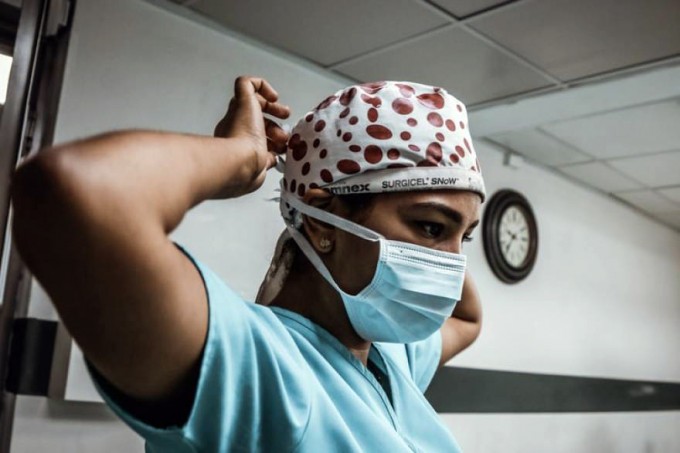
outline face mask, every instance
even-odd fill
[[[292,207],[303,213],[344,230],[366,240],[379,242],[380,252],[374,276],[371,282],[356,295],[347,294],[336,284],[327,268],[304,236],[292,225],[287,222],[288,231],[313,265],[320,273],[340,294],[352,326],[361,337],[368,341],[406,343],[425,339],[438,330],[451,315],[462,294],[466,261],[465,255],[439,251],[426,247],[387,239],[378,233],[343,218],[306,204],[293,197],[285,197],[285,201]]]

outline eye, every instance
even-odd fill
[[[467,234],[463,236],[463,242],[470,242],[475,238]]]
[[[423,221],[416,222],[416,224],[424,231],[426,236],[431,238],[435,238],[441,235],[444,229],[444,225],[439,223]]]

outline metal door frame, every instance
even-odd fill
[[[8,360],[14,320],[27,314],[32,276],[23,263],[11,239],[11,222],[12,214],[9,196],[10,177],[20,161],[44,147],[52,144],[70,34],[70,25],[75,4],[74,0],[23,0],[14,46],[13,61],[6,101],[0,120],[0,297],[0,419],[0,453],[10,452],[16,396],[5,389],[5,382],[8,372]]]

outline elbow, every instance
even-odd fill
[[[471,323],[468,347],[474,343],[480,335],[482,326],[481,317],[475,321]]]
[[[10,182],[10,198],[13,210],[12,221],[12,236],[15,244],[24,261],[28,264],[41,246],[41,240],[45,240],[48,225],[53,225],[59,216],[63,206],[69,178],[66,168],[65,155],[59,149],[47,149],[39,154],[26,160],[13,173]]]

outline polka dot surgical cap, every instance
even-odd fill
[[[285,196],[294,196],[301,199],[309,188],[323,188],[335,194],[350,194],[442,189],[456,189],[474,191],[485,199],[485,190],[479,161],[475,152],[469,130],[466,108],[461,102],[442,88],[406,81],[379,81],[346,87],[329,96],[300,119],[290,132],[281,187],[281,212],[284,218],[292,219],[294,212],[284,201]]]

